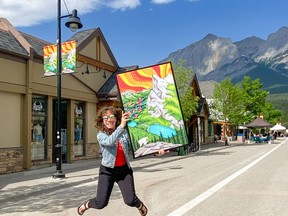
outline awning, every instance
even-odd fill
[[[270,129],[270,130],[275,131],[283,131],[287,129],[283,126],[279,124],[277,124],[271,128]]]

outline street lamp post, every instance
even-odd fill
[[[199,116],[197,120],[198,128],[198,135],[199,147],[199,151],[201,151],[201,123],[200,118]]]
[[[79,29],[83,26],[78,16],[77,15],[77,10],[73,9],[72,14],[61,16],[61,0],[57,0],[57,108],[56,129],[56,146],[55,144],[56,152],[56,171],[53,175],[53,178],[65,178],[65,173],[63,173],[62,168],[62,154],[61,133],[61,79],[62,63],[61,42],[61,19],[65,17],[69,17],[68,21],[65,24],[73,32]]]

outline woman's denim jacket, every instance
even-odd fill
[[[114,132],[110,135],[107,134],[101,131],[100,130],[97,134],[97,139],[99,143],[102,154],[102,159],[101,164],[106,167],[113,168],[115,168],[114,167],[116,156],[118,139],[121,142],[122,146],[125,156],[128,167],[130,167],[129,158],[129,146],[130,144],[127,130],[123,128],[119,125]]]

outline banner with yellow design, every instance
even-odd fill
[[[160,149],[169,150],[167,149],[177,148],[188,144],[188,139],[187,135],[180,103],[173,73],[172,64],[168,62],[118,74],[116,76],[118,87],[122,104],[125,112],[129,113],[130,118],[127,125],[133,152],[134,158],[156,153]]]
[[[76,41],[70,41],[62,43],[61,47],[62,59],[62,69],[61,73],[74,73],[76,69]],[[57,44],[53,44],[55,45],[46,46],[43,48],[44,62],[44,76],[50,76],[57,75]]]

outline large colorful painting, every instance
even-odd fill
[[[178,95],[171,62],[161,64],[135,70],[122,73],[116,75],[119,90],[124,111],[130,113],[130,119],[128,123],[128,130],[132,146],[133,154],[134,158],[155,153],[160,149],[164,149],[166,150],[180,147],[184,145],[188,144],[188,140]]]
[[[61,44],[62,69],[61,73],[74,73],[76,69],[76,41],[68,41]],[[55,43],[54,45],[46,46],[43,48],[44,60],[44,76],[50,76],[57,75],[57,46]]]

